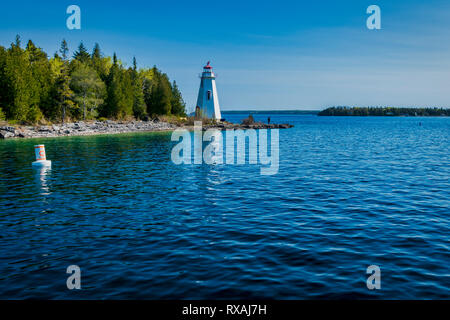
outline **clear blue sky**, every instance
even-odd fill
[[[198,74],[209,59],[218,75],[217,83],[222,110],[257,109],[319,109],[332,105],[450,106],[450,2],[437,0],[356,1],[289,1],[285,0],[167,1],[158,0],[134,1],[22,1],[2,2],[0,14],[0,45],[8,46],[19,33],[24,44],[30,38],[50,55],[56,51],[62,38],[66,38],[71,49],[75,49],[82,39],[90,51],[98,41],[104,53],[110,56],[115,51],[120,59],[130,66],[134,54],[141,68],[156,65],[178,82],[190,111],[194,108],[199,83]],[[373,31],[366,28],[366,7],[374,3],[381,7],[382,29]],[[82,29],[69,31],[66,27],[66,8],[73,3],[81,7]]]

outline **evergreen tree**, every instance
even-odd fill
[[[154,82],[154,75],[157,70],[156,67],[151,68],[153,69],[148,69],[140,70],[139,75],[141,78],[143,82],[143,91],[144,99],[146,106],[146,111],[148,112],[151,108],[151,93]]]
[[[62,60],[67,60],[68,58],[68,51],[69,53],[68,45],[65,39],[63,39],[61,43],[60,50],[59,49],[61,56]]]
[[[5,75],[6,57],[7,53],[4,47],[0,46],[0,120],[5,120],[6,116],[1,108],[4,107],[4,103],[6,102],[7,90],[7,83]]]
[[[72,99],[74,95],[73,91],[70,89],[70,85],[69,66],[68,61],[63,60],[59,76],[57,78],[55,84],[54,96],[54,100],[60,111],[62,123],[64,123],[67,117],[67,113],[73,110],[75,106],[75,104]]]
[[[125,119],[133,116],[134,94],[132,79],[130,73],[122,68],[120,68],[120,82],[122,93],[122,99],[119,106],[119,119]]]
[[[155,99],[156,105],[157,114],[164,115],[170,114],[171,112],[172,91],[170,82],[166,74],[162,74],[159,79],[156,92],[157,92],[157,97],[159,97],[159,99]]]
[[[172,88],[171,113],[175,115],[181,116],[185,116],[186,115],[185,110],[185,103],[183,99],[180,91],[176,83],[176,81],[173,81]]]
[[[91,58],[94,60],[95,59],[99,59],[103,56],[101,56],[101,52],[100,47],[98,43],[95,43],[93,51]]]
[[[51,87],[49,95],[49,102],[42,111],[43,111],[45,117],[52,120],[58,119],[62,119],[62,110],[60,101],[62,99],[59,95],[60,89],[59,85],[62,83],[60,81],[65,67],[65,63],[59,55],[55,54],[54,58],[49,60],[50,67],[51,83]]]
[[[3,72],[5,77],[6,85],[4,96],[4,101],[5,111],[8,118],[23,121],[30,121],[34,122],[40,119],[41,115],[39,109],[39,87],[37,82],[33,77],[32,71],[30,67],[30,63],[29,54],[20,47],[20,37],[17,35],[15,44],[12,44],[6,55],[5,68]]]
[[[133,114],[136,119],[141,119],[145,116],[146,112],[146,106],[144,97],[143,86],[143,80],[140,76],[137,70],[137,64],[135,56],[133,59],[133,69],[129,71],[131,71],[131,75],[133,90]]]
[[[118,107],[121,92],[120,91],[120,86],[119,79],[120,77],[119,72],[119,68],[117,64],[116,54],[114,52],[113,64],[111,68],[106,82],[107,88],[107,96],[106,103],[102,111],[102,115],[106,117],[117,117],[119,112]]]
[[[74,53],[73,57],[74,59],[84,63],[87,63],[90,59],[91,57],[88,52],[83,43],[82,41],[79,46],[77,51]]]
[[[171,106],[172,94],[171,87],[170,83],[166,74],[162,74],[155,66],[153,69],[153,76],[151,88],[151,92],[150,96],[148,100],[147,109],[148,114],[153,115],[166,115],[170,114],[171,110]]]
[[[35,84],[35,88],[38,102],[39,109],[45,114],[49,111],[47,109],[51,108],[52,101],[51,100],[51,91],[54,84],[52,73],[51,66],[46,53],[39,48],[37,48],[31,40],[29,40],[26,49],[29,59],[30,67]],[[31,118],[35,118],[35,116],[30,115]]]
[[[5,108],[6,103],[10,100],[8,97],[8,83],[6,75],[6,68],[7,52],[4,47],[0,46],[0,108]]]
[[[93,52],[91,56],[91,64],[98,74],[103,81],[106,81],[109,74],[110,69],[112,65],[110,57],[103,57],[98,43],[96,43],[94,47]]]
[[[61,119],[63,124],[66,120],[67,112],[75,107],[75,103],[72,100],[73,96],[73,92],[70,88],[69,83],[70,80],[67,74],[67,72],[63,72],[63,73],[58,80],[56,84],[57,90],[57,101],[59,106],[61,110]]]
[[[26,50],[29,53],[30,63],[40,62],[47,59],[48,58],[46,53],[42,51],[42,49],[36,47],[32,41],[33,40],[29,40],[27,44]]]
[[[122,119],[132,115],[133,107],[133,88],[130,74],[120,66],[118,64],[117,57],[114,52],[113,60],[114,62],[109,74],[107,81],[107,95],[106,104],[102,114],[117,119]]]
[[[21,47],[21,39],[19,35],[16,35],[15,40],[15,47],[21,48],[19,47]]]
[[[134,80],[133,87],[133,114],[135,118],[139,119],[143,119],[146,115],[146,105],[144,97],[143,88],[143,80],[139,76]]]

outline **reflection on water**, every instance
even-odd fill
[[[0,298],[117,298],[177,299],[251,298],[449,298],[448,263],[450,256],[448,243],[450,184],[450,118],[361,118],[270,115],[274,122],[295,124],[293,129],[279,131],[279,172],[271,176],[262,176],[259,165],[220,165],[221,139],[212,143],[211,164],[174,165],[170,158],[173,145],[169,133],[59,138],[55,139],[0,141]],[[75,292],[66,289],[66,267],[75,264],[82,269],[82,290]],[[53,168],[30,169],[34,158],[33,145],[44,143]],[[369,291],[366,286],[366,267],[379,264],[382,275],[381,290]],[[256,121],[267,119],[267,115],[255,115]]]
[[[36,185],[37,185],[39,189],[40,195],[45,196],[50,195],[49,187],[48,182],[51,171],[51,166],[32,166],[35,176]]]
[[[205,164],[213,165],[224,164],[223,153],[223,141],[222,132],[218,130],[209,130],[204,133],[203,140],[209,142],[203,145],[203,156]]]

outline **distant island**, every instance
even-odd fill
[[[450,116],[450,109],[438,108],[407,108],[385,107],[355,107],[338,106],[334,107],[330,107],[319,112],[317,116]]]
[[[302,114],[315,115],[319,113],[321,111],[317,110],[232,110],[226,111],[228,110],[222,110],[222,114]]]

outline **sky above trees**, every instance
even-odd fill
[[[156,1],[152,0],[120,2],[100,1],[76,1],[81,8],[82,30],[67,30],[66,25],[66,7],[73,3],[64,1],[52,1],[38,2],[26,0],[19,3],[10,1],[2,5],[0,16],[0,45],[8,48],[17,33],[21,35],[24,43],[31,38],[50,55],[58,50],[59,42],[65,37],[72,54],[82,40],[89,49],[99,41],[105,54],[111,56],[115,51],[127,67],[132,65],[133,56],[138,57],[140,65],[150,68],[155,64],[177,81],[187,105],[187,111],[193,111],[199,84],[198,74],[209,59],[218,76],[217,83],[221,105],[224,110],[251,109],[319,109],[332,105],[448,106],[448,94],[450,67],[450,2],[438,0],[422,1],[417,0],[377,1],[381,9],[381,30],[366,29],[367,7],[374,3],[370,1],[264,1]]]

